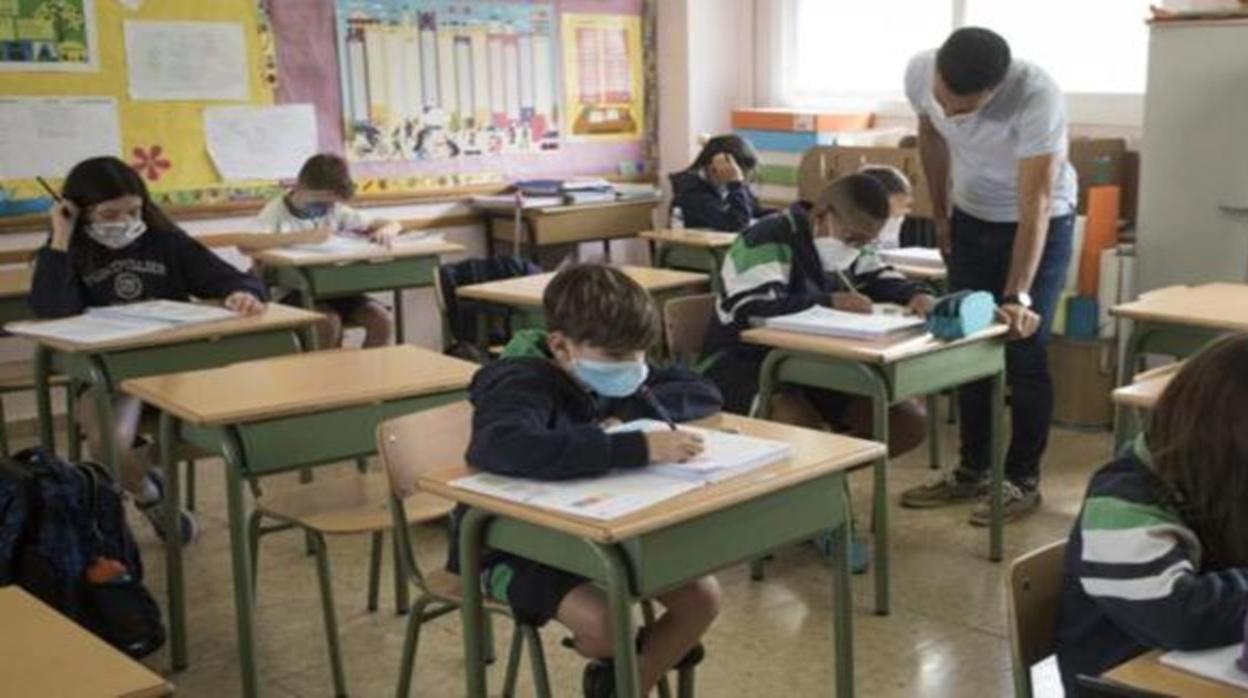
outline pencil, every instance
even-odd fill
[[[55,201],[59,202],[63,201],[60,196],[41,176],[36,176],[35,179],[41,186]]]
[[[863,297],[867,297],[857,290],[857,289],[841,269],[837,268],[836,271],[837,276],[846,289],[855,296]]]

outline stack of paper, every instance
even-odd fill
[[[1160,659],[1161,663],[1187,672],[1225,684],[1248,690],[1248,674],[1237,662],[1245,650],[1243,643],[1210,650],[1185,652],[1173,651],[1162,655]]]
[[[552,482],[481,473],[454,480],[452,486],[498,498],[594,519],[609,520],[640,510],[698,488],[786,458],[792,451],[788,443],[711,430],[681,426],[685,430],[694,431],[703,435],[706,449],[700,457],[684,463],[657,464],[638,470],[616,471],[602,477]],[[667,430],[669,425],[655,420],[639,420],[612,428],[611,432]]]
[[[816,306],[804,311],[788,315],[767,318],[763,323],[766,327],[801,333],[862,339],[882,339],[925,327],[925,319],[915,316],[877,313],[869,314],[853,313],[820,306]]]
[[[945,264],[939,249],[920,247],[903,247],[892,249],[883,249],[878,252],[880,256],[887,264],[938,269],[944,268]]]
[[[157,323],[166,326],[176,326],[220,321],[235,318],[236,314],[225,308],[218,306],[166,300],[154,300],[130,304],[92,308],[87,311],[88,315],[124,321]]]
[[[126,305],[92,308],[82,315],[48,321],[12,323],[6,327],[12,333],[79,343],[93,343],[123,340],[179,326],[219,321],[237,317],[234,313],[221,307],[164,300],[155,300]]]

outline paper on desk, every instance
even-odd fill
[[[160,331],[169,327],[167,323],[152,321],[141,321],[113,318],[92,314],[86,314],[56,320],[44,321],[28,321],[8,324],[5,329],[11,333],[29,337],[53,339],[77,343],[89,344],[127,339]]]
[[[613,519],[648,507],[699,487],[699,482],[671,477],[647,470],[618,471],[602,477],[554,482],[540,481],[483,473],[468,476],[451,482],[452,486],[514,502],[600,520]]]
[[[716,482],[783,459],[792,454],[791,445],[785,442],[691,426],[681,425],[680,429],[696,433],[703,437],[704,451],[698,457],[682,463],[667,463],[651,465],[648,469],[666,475],[692,481],[706,483]],[[671,429],[666,423],[658,420],[645,419],[633,421],[608,429],[609,433],[632,431],[661,431]]]
[[[1237,660],[1244,654],[1244,644],[1238,644],[1210,650],[1185,652],[1175,651],[1165,653],[1160,658],[1161,663],[1205,678],[1244,689],[1248,689],[1248,674],[1238,667]]]
[[[124,23],[126,59],[130,97],[135,100],[165,101],[170,100],[222,100],[245,101],[249,95],[249,75],[243,25],[237,22],[185,21],[145,21],[129,20]]]
[[[799,313],[768,318],[763,321],[764,326],[798,333],[864,339],[882,339],[925,327],[926,319],[916,316],[877,313],[867,314],[847,312],[821,306],[815,306]]]
[[[204,110],[203,116],[207,150],[222,178],[228,180],[257,179],[290,179],[295,177],[305,160],[318,152],[317,123],[312,104],[284,104],[264,107],[244,106],[209,107]]]
[[[117,102],[111,97],[6,97],[0,98],[0,179],[21,179],[39,176],[62,177],[74,165],[89,157],[121,154],[121,141]]]
[[[238,317],[235,313],[223,307],[213,305],[165,300],[154,300],[130,304],[91,308],[87,311],[88,316],[102,317],[114,320],[137,322],[154,322],[169,326],[177,326],[221,321]]]
[[[879,255],[884,262],[891,264],[895,264],[936,269],[942,269],[945,265],[939,249],[919,247],[903,247],[892,249],[880,250]]]

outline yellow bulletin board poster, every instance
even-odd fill
[[[94,0],[0,0],[0,70],[45,71],[53,72],[98,70],[98,41]]]
[[[568,116],[568,139],[573,140],[630,140],[641,138],[645,131],[645,97],[640,16],[631,15],[563,13],[561,21],[564,73],[565,112]]]
[[[22,138],[44,143],[62,159],[51,158],[60,168],[63,162],[89,156],[84,150],[112,147],[117,151],[93,153],[117,155],[138,170],[160,202],[176,204],[206,204],[261,195],[276,185],[263,181],[224,182],[205,147],[204,112],[207,107],[272,105],[276,63],[271,27],[261,0],[0,0],[0,48],[4,47],[4,14],[48,16],[52,6],[83,12],[83,24],[92,27],[83,56],[99,61],[96,69],[54,73],[16,69],[10,64],[0,71],[0,127],[9,132],[0,136],[0,147],[9,162],[0,163],[0,196],[8,201],[44,196],[33,175],[42,174],[56,186],[65,171],[51,172],[34,157],[22,161]],[[104,133],[88,137],[83,133],[94,128]],[[174,35],[186,38],[182,44],[168,39]]]

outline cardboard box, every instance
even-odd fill
[[[1115,383],[1115,343],[1111,340],[1080,340],[1053,335],[1049,344],[1049,365],[1054,387],[1054,423],[1062,426],[1097,430],[1110,428],[1113,420],[1113,410],[1110,396]]]
[[[753,130],[799,132],[820,132],[859,131],[871,128],[874,122],[874,113],[862,113],[837,114],[778,108],[759,108],[757,109],[733,109],[731,117],[731,127],[737,130]]]

